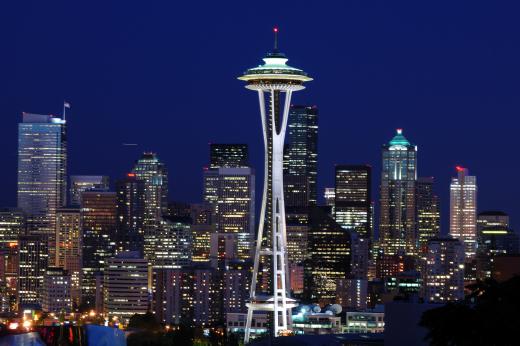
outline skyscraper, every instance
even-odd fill
[[[112,258],[107,259],[105,266],[103,287],[104,291],[104,313],[111,319],[116,317],[125,323],[135,314],[145,314],[148,310],[149,304],[148,265],[147,260],[142,258],[138,252],[123,252]]]
[[[146,243],[152,244],[157,236],[158,226],[162,219],[163,214],[166,214],[168,210],[168,175],[166,166],[159,159],[155,153],[146,152],[142,156],[136,163],[132,172],[138,180],[144,181],[144,205],[143,228],[143,235],[145,246],[144,253],[146,258],[150,260],[148,250],[146,247]]]
[[[402,134],[402,129],[397,129],[397,133],[388,144],[383,145],[382,154],[383,159],[380,192],[380,238],[385,254],[391,255],[401,253],[414,255],[417,250],[416,246],[415,189],[417,174],[417,147],[409,142]]]
[[[245,344],[249,341],[253,311],[272,311],[273,320],[272,327],[272,333],[275,337],[290,328],[290,309],[297,304],[289,297],[288,278],[288,265],[286,249],[285,220],[285,207],[283,195],[283,149],[291,97],[293,92],[304,89],[303,83],[312,80],[304,71],[286,65],[287,59],[284,54],[279,51],[275,42],[275,49],[264,58],[264,65],[247,70],[239,79],[247,83],[246,88],[257,91],[259,99],[265,149],[265,169],[264,188],[258,234],[255,250],[254,265],[245,334]],[[263,287],[265,295],[257,295],[258,273],[271,278],[267,285]],[[266,110],[266,93],[268,97],[269,106]],[[285,92],[284,104],[281,103]],[[263,268],[258,269],[261,263]]]
[[[350,233],[342,227],[320,207],[314,207],[310,209],[309,217],[308,246],[308,258],[305,262],[305,274],[304,297],[306,301],[317,301],[321,304],[330,304],[335,303],[338,279],[346,279],[350,272],[351,254],[351,240]]]
[[[216,229],[216,232],[225,234],[232,233],[236,235],[238,254],[239,259],[246,260],[251,257],[251,245],[254,237],[255,189],[255,171],[249,167],[247,145],[241,144],[210,144],[210,168],[204,168],[204,203],[211,208]]]
[[[79,307],[81,300],[82,259],[82,248],[83,238],[81,228],[81,217],[79,208],[61,208],[57,212],[56,247],[56,255],[55,266],[63,269],[67,271],[70,279],[70,298],[74,307]]]
[[[95,306],[96,281],[95,277],[104,270],[106,259],[112,257],[115,252],[116,207],[116,192],[91,191],[82,192],[81,220],[83,237],[82,246],[83,273],[82,282],[82,296],[83,302],[90,306]]]
[[[433,192],[434,181],[433,177],[421,177],[417,179],[416,190],[416,207],[417,213],[416,217],[418,234],[418,243],[422,253],[426,248],[427,240],[438,236],[440,231],[440,214],[439,197]]]
[[[318,154],[317,150],[318,132],[318,108],[315,106],[295,105],[291,105],[288,118],[288,139],[285,147],[284,160],[284,195],[285,205],[289,207],[303,207],[317,204],[317,158]]]
[[[455,238],[460,240],[464,245],[466,262],[472,261],[475,257],[477,245],[477,193],[476,176],[468,176],[468,169],[457,166],[457,177],[452,179],[450,187],[450,235]]]
[[[164,216],[159,223],[153,237],[151,236],[145,238],[145,252],[150,263],[155,268],[179,268],[190,265],[192,257],[192,245],[191,218],[173,217]]]
[[[42,309],[46,312],[58,314],[62,312],[70,313],[72,311],[71,288],[71,278],[69,273],[62,268],[54,267],[48,267],[45,273],[43,281],[42,300]]]
[[[253,169],[248,167],[240,167],[236,168],[215,168],[204,170],[205,189],[204,194],[206,203],[210,204],[213,210],[216,229],[218,233],[235,233],[238,244],[239,258],[245,260],[251,258],[251,246],[254,236],[255,190],[255,174]]]
[[[87,175],[71,175],[70,178],[70,205],[78,208],[81,204],[81,194],[85,191],[93,190],[104,191],[109,191],[109,176]]]
[[[47,248],[48,242],[45,235],[23,235],[19,237],[19,256],[18,261],[19,265],[18,280],[18,306],[19,310],[25,307],[30,307],[41,306],[42,300],[43,279],[48,265],[48,250]]]
[[[346,229],[357,232],[361,237],[368,238],[372,237],[371,222],[371,167],[367,165],[337,165],[335,171],[335,191],[334,214],[336,222]]]
[[[249,167],[249,159],[248,148],[247,144],[218,144],[210,143],[210,168]]]
[[[430,302],[443,302],[459,300],[464,298],[464,246],[459,240],[449,237],[445,238],[432,238],[427,241],[427,257],[424,275],[425,298]]]
[[[117,252],[132,251],[138,251],[143,254],[144,248],[144,230],[143,226],[145,210],[145,182],[136,178],[136,173],[128,173],[125,178],[116,182],[117,210],[116,228],[117,232],[116,236]]]
[[[18,264],[19,236],[25,235],[25,218],[22,210],[11,208],[0,209],[0,300],[0,311],[5,312],[14,311],[16,307],[16,302],[18,279]]]
[[[46,115],[23,113],[23,122],[19,124],[18,133],[18,206],[26,215],[28,233],[45,235],[49,242],[49,247],[45,249],[51,251],[50,262],[54,262],[56,210],[66,205],[67,165],[67,145],[66,124],[65,120],[51,115]]]

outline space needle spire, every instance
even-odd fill
[[[248,342],[250,338],[252,317],[255,311],[266,311],[272,313],[272,332],[275,337],[283,335],[291,330],[291,309],[298,305],[295,299],[290,297],[289,276],[287,253],[286,223],[283,190],[283,151],[285,136],[292,93],[304,89],[304,82],[313,80],[303,70],[292,67],[286,64],[288,60],[285,55],[278,50],[278,28],[274,27],[274,49],[263,58],[264,64],[247,70],[239,79],[246,82],[246,88],[258,92],[264,143],[265,157],[264,185],[259,226],[256,243],[254,249],[254,265],[249,299],[247,305],[248,309],[244,342]]]

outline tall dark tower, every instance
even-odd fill
[[[284,196],[286,207],[303,207],[316,205],[317,201],[317,160],[318,154],[317,150],[318,132],[318,108],[315,106],[292,105],[289,112],[288,129],[288,142],[285,147],[284,160]]]
[[[273,312],[272,332],[275,337],[280,335],[291,327],[290,319],[291,309],[297,305],[294,299],[289,298],[287,248],[286,244],[285,209],[283,191],[283,149],[291,97],[293,92],[304,89],[303,83],[312,80],[304,71],[288,66],[286,56],[278,50],[276,40],[277,30],[275,27],[275,46],[273,51],[267,54],[263,60],[264,64],[246,71],[239,79],[247,83],[246,88],[258,92],[263,131],[265,154],[265,170],[264,187],[260,220],[255,252],[253,273],[245,332],[245,344],[249,341],[253,310]],[[257,287],[257,283],[262,281],[267,284]],[[266,96],[270,106],[266,108]],[[271,280],[261,280],[268,276]],[[261,272],[262,279],[259,278]]]

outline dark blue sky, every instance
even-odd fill
[[[305,70],[315,79],[304,92],[295,93],[294,103],[316,104],[320,107],[319,170],[320,195],[323,187],[333,185],[333,168],[336,163],[368,163],[374,166],[374,191],[378,188],[381,145],[392,137],[396,127],[403,127],[406,137],[419,147],[419,175],[436,177],[438,194],[442,197],[444,226],[448,221],[449,182],[457,163],[466,166],[479,178],[479,209],[501,209],[511,213],[513,222],[519,218],[518,150],[520,101],[520,6],[519,2],[401,1],[358,1],[314,1],[109,1],[15,1],[0,7],[0,113],[2,117],[0,140],[3,156],[0,173],[0,206],[15,205],[16,184],[17,125],[23,112],[60,113],[64,98],[72,103],[69,119],[70,174],[108,174],[114,179],[128,171],[141,150],[155,150],[167,164],[170,171],[171,200],[199,201],[202,188],[202,166],[208,162],[208,142],[244,142],[250,144],[252,161],[260,177],[263,158],[257,97],[235,78],[246,69],[259,64],[261,58],[272,46],[272,26],[280,27],[279,45],[290,59],[289,63]],[[137,148],[122,146],[122,142],[139,143]]]

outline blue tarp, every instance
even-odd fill
[[[33,333],[28,333],[13,335],[8,335],[0,338],[0,346],[16,346],[20,345],[27,346],[45,346],[45,343],[41,339],[38,333],[32,332]]]
[[[126,340],[124,332],[118,329],[114,328],[107,327],[95,325],[87,325],[85,326],[87,333],[88,346],[126,346]]]

